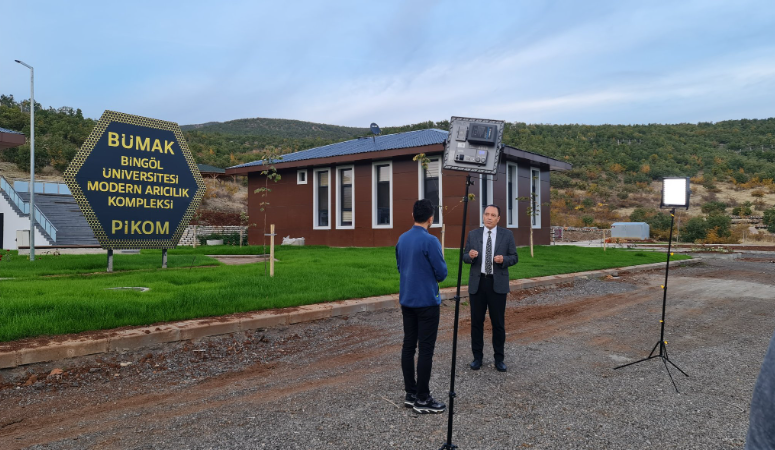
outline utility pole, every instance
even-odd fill
[[[30,251],[30,261],[34,261],[35,257],[34,252],[35,222],[34,190],[35,184],[35,172],[34,145],[35,141],[34,112],[34,71],[33,67],[19,60],[14,61],[30,69],[30,82],[31,86],[30,103],[30,115],[31,119],[30,140],[30,185],[29,190],[30,198],[29,203],[30,225],[29,237]]]

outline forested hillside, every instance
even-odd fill
[[[318,139],[338,141],[352,139],[360,136],[367,132],[369,128],[357,128],[307,122],[296,120],[280,119],[252,118],[250,119],[241,119],[224,122],[209,122],[204,124],[180,126],[183,131],[197,130],[206,133],[217,133],[242,136],[259,136],[301,139]]]
[[[653,182],[664,176],[692,176],[695,205],[699,214],[699,206],[715,202],[717,211],[734,213],[736,209],[765,211],[775,204],[775,118],[752,120],[746,119],[694,124],[600,125],[563,125],[506,123],[503,143],[528,151],[545,155],[571,163],[574,168],[569,172],[552,174],[551,223],[558,225],[605,225],[620,218],[626,220],[632,213],[640,220],[661,218],[653,208],[656,194]],[[352,128],[290,120],[256,118],[183,127],[186,139],[197,162],[222,168],[259,159],[269,150],[289,153],[371,134],[367,128]],[[65,169],[94,126],[95,120],[84,118],[80,110],[68,107],[44,108],[36,104],[36,172],[49,165],[60,172]],[[29,102],[18,102],[11,96],[1,95],[0,100],[0,127],[21,131],[29,136]],[[0,153],[0,160],[16,163],[22,170],[29,170],[29,147],[26,145]],[[431,128],[448,129],[449,121],[445,121],[382,128],[384,134]],[[749,195],[720,197],[723,188],[729,191],[749,190]]]

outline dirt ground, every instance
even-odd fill
[[[456,372],[453,443],[462,449],[561,448],[743,448],[751,393],[775,322],[772,291],[775,255],[752,254],[738,260],[709,258],[701,265],[670,270],[666,332],[671,361],[689,374],[688,378],[673,370],[677,393],[660,358],[615,371],[613,367],[645,357],[659,339],[664,271],[575,283],[544,290],[522,291],[510,297],[507,312],[506,374],[495,371],[487,344],[483,369],[471,372],[468,307],[462,304]],[[300,448],[439,448],[446,440],[448,414],[419,416],[404,407],[399,357],[402,331],[399,310],[370,313],[173,344],[132,352],[81,358],[0,371],[0,449],[33,448],[80,449],[87,448]],[[448,403],[454,307],[444,304],[431,384],[434,397]]]

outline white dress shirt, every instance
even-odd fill
[[[483,228],[483,236],[482,255],[481,273],[486,275],[486,260],[485,262],[486,254],[488,234],[488,231],[491,231],[492,250],[493,266],[493,273],[494,271],[494,260],[496,244],[497,226],[496,226],[489,230],[485,225]]]

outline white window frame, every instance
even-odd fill
[[[438,224],[431,224],[431,228],[441,228],[443,224],[443,191],[442,187],[443,159],[443,155],[431,156],[427,158],[432,161],[438,159],[439,163],[439,219]],[[425,198],[424,185],[424,174],[425,170],[422,165],[422,162],[418,160],[418,200]]]
[[[541,227],[541,172],[540,168],[530,167],[531,195],[533,191],[533,183],[536,183],[536,188],[535,207],[533,210],[533,215],[531,218],[531,227],[534,229],[540,229]],[[530,208],[533,208],[532,203]]]
[[[307,169],[299,169],[301,170],[297,170],[297,184],[299,185],[308,184],[308,182]],[[305,177],[302,181],[301,179],[302,175]]]
[[[518,195],[518,183],[519,177],[518,164],[511,162],[507,162],[506,169],[506,184],[505,188],[507,192],[507,198],[506,211],[507,215],[506,222],[507,228],[518,228],[519,220],[519,203],[517,199]],[[511,197],[513,206],[513,221],[510,225],[508,214],[508,202],[509,196]],[[514,166],[514,179],[512,185],[512,192],[508,192],[509,176],[509,169]]]
[[[494,200],[493,183],[493,179],[491,175],[479,174],[479,188],[480,210],[480,227],[484,225],[483,219],[484,209],[487,205],[493,204]],[[488,197],[490,198],[484,199],[483,197],[482,190],[483,182],[486,181],[488,186]]]
[[[393,228],[393,213],[394,209],[393,194],[393,168],[392,161],[387,161],[373,162],[372,167],[372,228],[379,229],[389,229]],[[377,193],[378,176],[377,166],[389,165],[389,201],[390,215],[389,224],[378,224],[377,221],[378,216]]]
[[[331,192],[332,189],[331,168],[320,168],[318,169],[313,169],[313,230],[331,230],[331,215],[332,211]],[[328,226],[318,226],[318,182],[317,184],[318,173],[321,173],[325,171],[328,175],[328,206],[329,210],[328,221]]]
[[[355,229],[355,198],[356,194],[354,165],[336,166],[336,229]],[[341,210],[342,206],[341,197],[341,171],[351,169],[352,171],[352,225],[344,226],[341,223]]]

